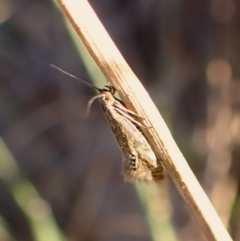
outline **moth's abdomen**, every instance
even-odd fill
[[[164,171],[162,163],[159,162],[158,164],[159,164],[157,168],[153,169],[152,172],[153,179],[155,182],[162,181],[160,180],[164,179]]]

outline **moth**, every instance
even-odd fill
[[[164,172],[162,162],[158,158],[152,149],[140,128],[147,128],[136,119],[142,118],[141,116],[128,109],[125,105],[123,101],[114,96],[117,89],[110,85],[107,85],[101,89],[94,86],[73,75],[72,75],[53,65],[51,66],[68,75],[76,79],[82,83],[98,91],[97,95],[90,99],[88,106],[88,110],[95,99],[99,99],[103,113],[110,126],[122,152],[122,174],[125,181],[140,181],[148,183],[151,182],[158,182],[164,178]]]

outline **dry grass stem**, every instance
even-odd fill
[[[163,161],[165,167],[177,186],[179,191],[199,222],[207,239],[211,241],[230,241],[232,240],[222,223],[212,205],[193,174],[190,169],[186,161],[172,137],[165,123],[148,94],[125,61],[87,1],[83,0],[57,0],[57,2],[89,52],[105,76],[118,90],[122,98],[130,109],[143,116],[146,116],[145,124],[153,127],[149,129],[145,128],[142,130],[156,153]]]

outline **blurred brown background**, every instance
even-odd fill
[[[67,240],[71,241],[80,240],[116,240],[206,240],[198,224],[182,200],[174,186],[168,178],[158,188],[155,198],[146,203],[142,202],[139,193],[139,187],[123,182],[120,172],[121,168],[121,154],[97,103],[92,106],[90,115],[86,117],[87,101],[94,95],[93,91],[49,67],[52,63],[85,80],[91,80],[77,52],[61,14],[50,0],[0,0],[0,177],[0,240],[4,241]],[[91,4],[128,63],[147,89],[166,121],[176,141],[234,240],[240,240],[240,213],[239,190],[240,174],[240,39],[240,2],[231,0],[188,1],[160,0],[90,0]],[[154,236],[152,224],[148,217],[150,212],[155,213],[155,218],[167,220],[161,232],[164,236],[164,230],[171,230],[173,236],[164,239]],[[156,212],[145,207],[168,207],[164,211]]]

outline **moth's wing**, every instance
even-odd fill
[[[130,155],[136,155],[138,156],[149,165],[156,168],[158,165],[156,156],[143,134],[137,126],[130,119],[125,116],[127,115],[122,115],[116,111],[115,106],[119,109],[121,105],[125,110],[126,108],[122,102],[118,102],[116,101],[110,105],[106,102],[102,101],[101,104],[105,116],[108,121],[122,151],[125,156]]]
[[[158,164],[158,160],[155,153],[154,153],[152,149],[148,143],[147,140],[145,144],[146,145],[141,146],[141,147],[136,149],[139,155],[139,159],[140,158],[145,161],[149,165],[155,168],[158,168],[156,167],[160,164]]]
[[[137,126],[124,116],[118,113],[114,108],[112,104],[105,101],[101,100],[101,105],[105,116],[108,121],[111,128],[115,136],[124,156],[123,161],[122,173],[126,181],[134,181],[136,180],[146,182],[154,182],[159,181],[163,179],[163,167],[161,162],[157,158],[141,131],[137,127]],[[136,163],[137,163],[136,168],[133,169],[132,165],[129,164],[131,163],[129,160],[130,156],[134,156],[137,158]]]
[[[138,181],[142,181],[146,183],[156,182],[160,181],[164,178],[164,174],[163,167],[161,163],[159,163],[159,165],[157,168],[151,169],[142,161],[141,160],[137,161],[139,162],[138,168],[135,170],[134,170],[129,166],[127,161],[125,157],[123,155],[122,159],[123,163],[122,164],[122,174],[124,178],[125,181],[131,182]]]
[[[132,148],[137,152],[139,158],[147,163],[151,166],[155,168],[158,166],[158,160],[156,156],[148,142],[142,132],[130,121],[124,117],[123,116],[124,121],[123,119],[124,126],[126,129],[125,134],[127,139]]]

